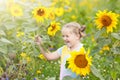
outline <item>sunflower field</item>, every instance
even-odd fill
[[[63,25],[69,22],[77,22],[81,24],[82,25],[86,25],[86,31],[85,29],[86,36],[80,41],[84,44],[85,50],[89,50],[89,55],[91,58],[90,60],[92,61],[90,67],[90,71],[87,72],[90,73],[84,76],[81,76],[81,80],[120,80],[120,0],[0,0],[0,80],[59,80],[60,68],[60,59],[52,61],[48,61],[42,54],[39,48],[35,43],[35,37],[36,35],[40,35],[42,37],[45,50],[54,51],[56,50],[63,45],[64,45],[64,42],[62,38],[61,32],[60,32]]]

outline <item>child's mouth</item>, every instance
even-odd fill
[[[69,43],[71,42],[67,41],[64,43],[69,46],[71,44]]]

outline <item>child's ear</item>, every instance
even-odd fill
[[[79,38],[77,39],[80,39],[80,35],[79,34],[75,35]]]

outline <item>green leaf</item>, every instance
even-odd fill
[[[0,65],[0,77],[4,72],[4,71],[2,67]]]
[[[0,46],[0,52],[6,54],[7,52],[7,47],[5,46]]]
[[[113,79],[113,80],[117,80],[116,79],[117,74],[116,71],[111,71],[111,75]]]
[[[111,33],[112,36],[116,39],[120,40],[120,33]]]
[[[47,80],[55,80],[55,77],[51,77]]]
[[[16,23],[8,22],[5,24],[4,24],[7,30],[13,29],[13,28],[17,27]]]
[[[12,42],[7,39],[2,37],[0,40],[2,42],[9,44],[14,44]]]
[[[5,32],[2,30],[0,30],[0,35],[6,36]]]
[[[116,47],[111,49],[114,54],[120,54],[120,47]]]
[[[95,39],[98,39],[100,36],[105,30],[103,27],[101,30],[97,31],[95,35]]]
[[[28,26],[25,30],[25,32],[28,32],[26,33],[36,31],[38,30],[38,27],[29,27],[28,29]]]
[[[69,64],[67,60],[65,66],[67,69],[69,65]]]
[[[101,80],[104,80],[98,69],[96,67],[92,65],[91,68],[92,73]]]
[[[98,46],[100,47],[104,47],[102,46],[107,45],[111,43],[111,39],[102,38],[98,38],[97,42],[98,40]]]

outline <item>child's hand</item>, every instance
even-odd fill
[[[42,38],[41,37],[37,35],[35,38],[35,42],[37,45],[41,45],[42,43]]]

